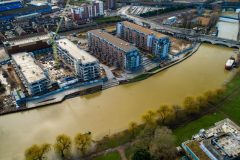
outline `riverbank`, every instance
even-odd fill
[[[131,83],[143,80],[148,78],[153,75],[155,75],[155,74],[165,70],[171,67],[180,63],[190,57],[196,52],[197,52],[197,51],[201,45],[199,42],[198,44],[194,45],[193,49],[189,51],[185,52],[187,53],[183,53],[184,55],[184,57],[173,62],[166,66],[162,67],[157,67],[150,70],[145,73],[142,74],[134,78],[129,80],[127,83]]]
[[[36,108],[47,106],[54,104],[60,103],[67,99],[72,98],[76,96],[80,96],[97,92],[105,90],[102,86],[103,86],[103,82],[101,82],[102,84],[96,83],[98,84],[91,84],[86,86],[82,86],[70,89],[62,90],[58,92],[47,95],[44,95],[31,98],[31,100],[27,100],[23,107],[20,107],[13,110],[9,110],[5,112],[0,112],[0,116],[3,115],[30,110]],[[153,75],[154,75],[171,67],[185,60],[194,54],[199,48],[201,44],[199,42],[198,44],[194,44],[194,45],[191,50],[187,50],[180,54],[184,56],[183,57],[178,59],[177,60],[170,63],[163,67],[158,67],[154,68],[149,71],[140,75],[129,80],[123,80],[125,81],[118,83],[120,84],[124,84],[131,83],[146,79]],[[115,87],[115,84],[114,86],[111,87]]]
[[[141,121],[141,116],[149,110],[156,110],[162,104],[181,104],[183,100],[186,96],[198,96],[209,90],[214,90],[219,88],[230,80],[235,71],[229,72],[224,70],[224,66],[226,62],[233,53],[233,49],[221,46],[216,46],[208,44],[202,44],[196,53],[184,61],[168,69],[158,73],[143,81],[118,86],[110,88],[102,92],[98,92],[84,96],[78,96],[53,105],[50,107],[43,107],[23,112],[0,116],[0,159],[9,160],[16,159],[23,160],[23,156],[24,150],[33,144],[41,144],[45,142],[54,143],[56,136],[63,133],[73,137],[79,132],[83,133],[91,131],[94,139],[98,140],[105,136],[114,134],[128,128],[129,122],[134,121],[138,123]]]
[[[194,134],[198,133],[200,129],[205,128],[210,128],[213,124],[226,118],[228,118],[232,120],[239,125],[240,123],[240,108],[238,104],[240,104],[240,69],[236,69],[238,70],[236,74],[230,82],[225,85],[226,89],[217,99],[216,101],[209,103],[204,111],[201,111],[194,116],[191,116],[182,121],[175,123],[175,126],[166,124],[169,127],[173,129],[173,133],[176,138],[176,146],[181,145],[181,143],[191,138]],[[134,149],[132,147],[129,143],[134,141],[135,137],[131,135],[133,131],[125,130],[109,137],[105,138],[100,141],[101,146],[98,148],[100,152],[95,153],[86,158],[86,160],[90,157],[93,159],[100,157],[105,157],[101,155],[107,155],[116,150],[114,149],[126,145],[124,144],[128,144],[128,147],[124,147],[125,150],[124,153],[127,156],[128,160],[130,160],[131,155],[134,153]],[[143,129],[145,125],[140,125],[135,127],[135,132],[134,130],[135,135],[139,134]],[[178,121],[177,119],[174,121]]]

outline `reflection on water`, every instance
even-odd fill
[[[61,103],[35,110],[28,111],[23,113],[18,113],[0,117],[0,160],[22,159],[25,148],[35,143],[39,144],[45,142],[52,143],[58,134],[65,133],[72,136],[79,132],[84,132],[91,131],[95,138],[99,138],[107,134],[111,134],[127,127],[130,121],[140,121],[140,116],[150,109],[155,109],[162,104],[174,104],[181,103],[184,97],[191,95],[197,96],[208,90],[218,88],[231,78],[234,72],[228,72],[224,70],[224,65],[227,59],[233,54],[233,50],[228,48],[204,44],[200,48],[198,52],[190,58],[179,64],[149,78],[149,79],[136,83],[115,87],[95,94],[69,99]]]

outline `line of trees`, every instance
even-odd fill
[[[46,143],[39,145],[35,144],[28,148],[25,152],[25,159],[28,160],[46,160],[48,157],[48,153],[53,149],[55,152],[56,156],[63,160],[68,160],[72,159],[73,155],[73,146],[76,151],[76,156],[81,157],[79,156],[83,156],[92,148],[93,144],[92,137],[90,132],[82,134],[83,133],[79,133],[75,136],[73,142],[70,137],[64,134],[62,134],[56,137],[56,140],[54,144],[53,145]]]
[[[182,121],[201,113],[203,111],[208,107],[214,106],[215,103],[218,102],[224,92],[224,88],[213,91],[209,91],[205,92],[202,96],[194,97],[189,96],[185,98],[182,105],[162,105],[155,111],[151,110],[145,113],[142,117],[142,122],[143,122],[142,126],[137,124],[136,122],[130,122],[128,132],[133,136],[133,147],[132,145],[133,153],[131,156],[131,160],[166,160],[164,159],[172,160],[176,159],[177,154],[176,149],[175,142],[175,138],[173,135],[171,130],[166,127],[161,127],[165,125],[171,126],[173,124],[181,123]]]
[[[224,92],[224,88],[223,88],[212,91],[206,91],[203,95],[195,97],[189,96],[185,98],[182,105],[162,105],[156,110],[151,110],[147,112],[142,116],[142,120],[143,124],[140,125],[135,122],[129,123],[129,128],[122,132],[112,136],[105,136],[102,140],[93,143],[91,133],[80,133],[76,135],[72,141],[70,137],[66,135],[62,134],[56,137],[56,141],[53,145],[49,144],[36,145],[36,144],[33,145],[25,151],[25,156],[26,160],[40,160],[47,159],[48,153],[52,150],[54,150],[56,155],[61,159],[72,159],[74,154],[73,153],[73,149],[75,149],[77,156],[85,156],[90,150],[93,151],[93,145],[97,148],[94,151],[101,151],[110,147],[115,140],[121,140],[118,145],[120,145],[132,141],[133,143],[132,147],[134,151],[130,158],[133,160],[166,160],[164,159],[173,160],[176,158],[176,153],[175,138],[173,135],[171,130],[164,126],[168,126],[171,128],[173,128],[187,120],[193,117],[202,113],[208,109],[214,106],[221,98]]]

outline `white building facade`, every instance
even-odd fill
[[[94,80],[100,77],[100,64],[98,60],[87,52],[79,48],[69,40],[67,39],[61,39],[57,41],[58,49],[58,54],[60,59],[67,65],[72,69],[74,70],[75,74],[79,79],[81,81],[85,81],[83,82]]]

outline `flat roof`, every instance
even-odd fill
[[[6,1],[0,1],[0,5],[10,3],[19,2],[23,2],[19,0],[8,0]]]
[[[186,143],[186,147],[187,145],[200,160],[211,160],[207,155],[200,147],[200,143],[196,141],[188,141],[190,142]]]
[[[117,47],[122,49],[123,50],[127,52],[134,50],[136,50],[138,49],[129,43],[125,41],[110,34],[100,29],[96,29],[98,30],[92,30],[88,32],[92,33],[97,36],[111,43]]]
[[[26,79],[28,83],[33,83],[40,80],[45,79],[46,77],[44,73],[42,68],[38,65],[35,63],[34,58],[29,54],[31,53],[23,52],[21,53],[19,53],[12,55],[12,59],[14,59],[14,60],[20,68],[20,69],[22,73]]]
[[[27,14],[32,12],[36,12],[36,10],[40,10],[51,7],[49,5],[45,5],[37,6],[29,4],[29,5],[26,6],[22,8],[18,8],[13,10],[9,10],[0,12],[0,16],[8,16],[13,15],[15,16],[17,14],[22,14],[20,15]]]
[[[14,46],[18,46],[28,44],[34,43],[38,41],[46,41],[50,39],[50,35],[48,34],[41,34],[43,35],[39,35],[31,37],[22,37],[22,39],[15,39],[7,41],[5,41],[5,43],[8,42],[8,44],[11,46],[9,47]]]
[[[148,35],[153,34],[158,38],[166,37],[168,36],[161,33],[155,31],[141,26],[127,21],[125,21],[121,22],[121,23],[125,24],[123,25],[133,29],[138,30],[140,32],[144,33]]]
[[[88,63],[97,62],[98,60],[89,53],[77,47],[77,45],[76,45],[72,42],[66,38],[58,40],[57,39],[58,46],[67,51],[70,55],[76,59],[81,60],[82,63]]]

